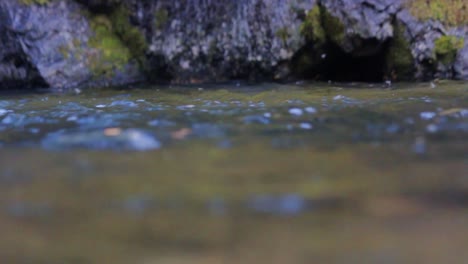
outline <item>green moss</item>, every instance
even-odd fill
[[[338,45],[342,44],[345,37],[345,28],[339,19],[331,14],[323,7],[317,6],[312,9],[308,12],[305,20],[301,26],[300,31],[303,36],[308,40],[318,45],[322,45],[328,41],[330,41]]]
[[[453,26],[468,25],[468,2],[465,0],[433,0],[429,1],[425,0],[406,0],[406,4],[411,13],[416,17],[422,20],[427,20],[432,19],[440,21],[445,24],[449,26]]]
[[[323,28],[329,40],[336,44],[337,45],[341,45],[343,42],[345,38],[345,27],[339,19],[331,14],[323,8],[321,8],[322,22]]]
[[[441,37],[435,41],[435,51],[437,60],[442,63],[446,65],[452,64],[454,61],[458,52],[458,50],[462,48],[464,44],[464,39],[462,38],[458,38],[455,36],[443,36]]]
[[[95,15],[91,17],[90,22],[95,35],[89,40],[89,45],[100,52],[95,56],[90,56],[89,60],[91,69],[94,75],[98,76],[105,75],[110,76],[116,68],[121,69],[130,61],[131,57],[130,51],[117,36],[114,32],[112,24],[108,17],[104,15]]]
[[[128,10],[123,7],[119,7],[114,10],[110,16],[110,18],[113,28],[114,33],[116,34],[121,41],[129,50],[133,58],[135,58],[140,63],[144,64],[145,53],[147,49],[147,44],[146,40],[144,36],[137,27],[133,26],[129,21],[129,15]]]
[[[70,50],[68,46],[66,45],[61,45],[58,49],[60,54],[66,59],[68,59],[70,56]]]
[[[158,9],[154,14],[154,25],[156,29],[160,30],[164,27],[167,22],[169,18],[169,15],[167,10],[165,9]]]
[[[32,4],[41,5],[45,5],[51,2],[53,0],[20,0],[20,4],[21,3],[25,5],[34,5]]]
[[[406,39],[404,33],[404,29],[398,22],[394,26],[394,36],[389,46],[386,56],[386,69],[387,75],[393,79],[411,79],[413,75],[414,71],[414,61],[411,51],[409,42]]]
[[[287,28],[288,27],[284,27],[282,28],[281,28],[277,30],[275,36],[276,34],[276,37],[280,38],[285,46],[285,43],[286,45],[288,39],[290,36],[290,34]]]
[[[326,43],[326,34],[322,24],[321,7],[316,6],[307,13],[305,21],[301,24],[300,30],[301,34],[308,40],[317,43]]]
[[[94,36],[89,40],[89,45],[99,51],[98,56],[89,56],[89,61],[91,69],[94,75],[98,76],[105,75],[110,77],[117,69],[121,70],[126,65],[133,59],[139,62],[141,66],[144,66],[145,54],[147,47],[146,41],[142,33],[130,23],[128,10],[121,6],[117,6],[108,14],[88,14],[90,24],[94,32]]]

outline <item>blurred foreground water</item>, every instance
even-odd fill
[[[390,88],[365,84],[226,85],[191,87],[143,87],[128,89],[104,89],[63,93],[29,93],[11,91],[0,94],[0,263],[204,263],[465,263],[468,259],[468,108],[468,83],[446,82],[432,89],[430,84],[400,84]]]

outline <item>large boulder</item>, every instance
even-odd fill
[[[43,4],[38,4],[31,0],[0,0],[0,37],[3,48],[0,52],[0,81],[13,85],[34,82],[33,84],[59,89],[80,86],[93,86],[111,84],[123,84],[139,80],[143,77],[138,68],[138,64],[132,60],[129,50],[112,31],[112,25],[106,17],[91,13],[83,6],[74,1],[66,0],[51,1]]]

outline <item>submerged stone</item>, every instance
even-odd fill
[[[82,149],[103,150],[122,150],[147,151],[157,149],[161,147],[161,143],[152,135],[137,129],[128,129],[124,130],[116,129],[113,134],[105,130],[69,132],[63,131],[50,134],[42,141],[43,148],[57,150]]]

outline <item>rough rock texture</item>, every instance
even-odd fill
[[[380,51],[385,43],[394,36],[393,23],[394,17],[401,8],[400,1],[390,0],[377,0],[373,1],[363,0],[336,0],[334,1],[321,1],[320,4],[334,17],[338,18],[344,26],[343,36],[340,38],[333,38],[334,44],[338,45],[344,52],[353,54],[356,56],[363,56],[372,54]]]
[[[361,72],[360,80],[455,78],[468,80],[468,25],[450,28],[435,20],[420,21],[410,14],[404,0],[163,0],[50,0],[46,1],[26,0],[0,0],[0,84],[4,87],[32,85],[59,88],[124,84],[146,79],[185,83],[224,81],[235,79],[254,80],[288,80],[299,77],[312,78],[332,78],[342,75],[351,80],[355,74]],[[324,71],[344,71],[324,77]],[[366,75],[374,77],[366,79]]]
[[[465,29],[463,33],[464,33],[464,37],[465,41],[464,46],[459,52],[457,56],[456,60],[454,64],[455,78],[457,79],[464,80],[468,80],[468,29]]]
[[[107,72],[96,72],[106,60],[99,55],[102,51],[95,47],[91,47],[90,42],[95,33],[91,27],[89,18],[86,14],[86,9],[81,5],[73,1],[52,1],[46,5],[24,4],[19,0],[0,0],[0,15],[2,23],[0,27],[0,36],[2,47],[0,51],[0,82],[11,85],[27,83],[34,79],[35,85],[51,87],[57,89],[81,86],[94,86],[99,85],[127,83],[140,79],[142,75],[136,66],[129,64],[119,69],[109,68]]]
[[[145,14],[147,22],[145,24],[150,26],[150,53],[157,58],[162,59],[170,74],[176,81],[218,81],[235,78],[254,79],[258,77],[281,78],[287,71],[287,65],[282,64],[291,59],[296,51],[304,45],[305,41],[300,32],[304,10],[309,10],[315,6],[315,1],[293,0],[289,1],[279,0],[248,0],[230,1],[208,0],[162,0],[153,2],[148,6],[140,6],[141,12]]]
[[[319,71],[328,65],[331,70],[343,61],[343,55],[335,56],[326,52],[338,52],[357,60],[350,64],[374,63],[363,68],[362,71],[381,67],[382,79],[404,80],[408,79],[453,78],[465,78],[458,70],[465,62],[462,57],[462,50],[458,50],[457,60],[448,60],[437,54],[436,41],[442,37],[451,36],[462,39],[466,36],[467,26],[456,29],[447,28],[437,20],[421,21],[412,16],[405,7],[406,0],[252,0],[230,1],[208,0],[162,0],[149,2],[134,0],[129,0],[134,19],[139,26],[144,29],[149,43],[150,68],[161,78],[166,78],[174,82],[189,82],[220,81],[232,79],[283,79],[297,75],[297,69],[305,68],[307,72],[304,77],[313,77],[317,75],[314,71]],[[315,34],[325,35],[308,38],[306,30],[310,30]],[[304,61],[313,67],[303,67]],[[309,53],[304,60],[303,53]],[[309,28],[303,26],[310,22]]]

